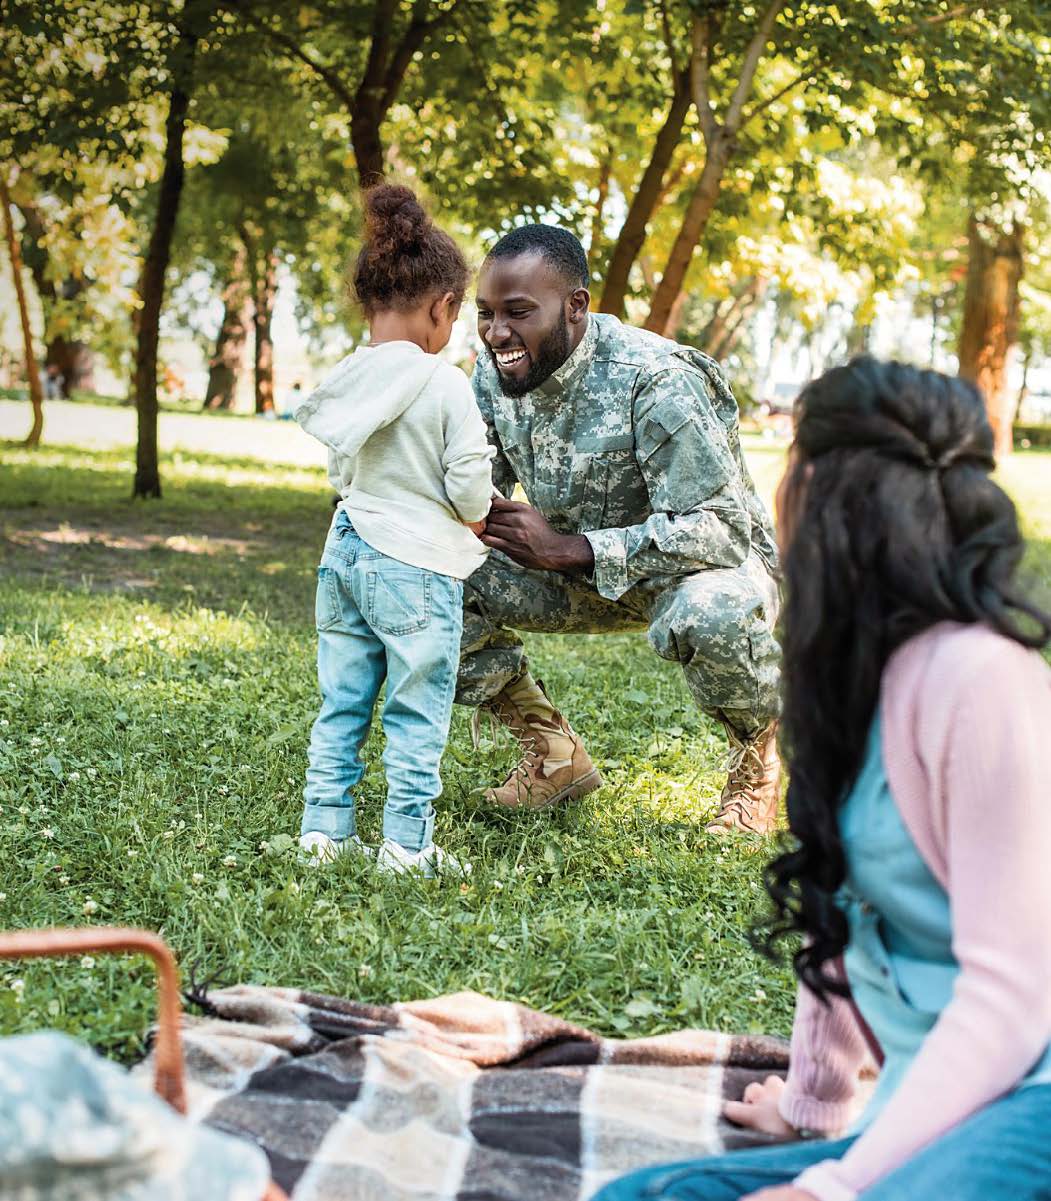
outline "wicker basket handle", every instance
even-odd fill
[[[173,954],[163,940],[152,932],[133,928],[111,927],[84,928],[35,930],[0,933],[0,959],[78,955],[89,953],[141,953],[150,957],[156,966],[158,981],[158,1012],[157,1033],[154,1046],[155,1073],[154,1086],[157,1093],[181,1114],[187,1111],[184,1062],[181,1040],[180,1022],[181,1008],[178,970]],[[271,1181],[261,1201],[287,1201],[286,1194]]]
[[[94,928],[29,930],[0,934],[0,958],[44,957],[98,953],[139,953],[147,955],[154,961],[158,978],[158,1023],[154,1051],[156,1092],[180,1113],[186,1114],[185,1074],[180,1034],[180,1002],[178,969],[171,951],[160,937],[152,932],[131,928]]]

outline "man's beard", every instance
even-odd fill
[[[559,321],[539,346],[536,358],[532,361],[526,374],[520,379],[505,376],[496,368],[501,390],[505,395],[513,397],[521,396],[537,388],[567,361],[571,352],[570,336],[564,306],[560,311]],[[495,357],[491,349],[489,353],[495,365]]]

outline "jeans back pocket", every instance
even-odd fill
[[[319,566],[317,573],[317,585],[315,611],[316,628],[323,631],[339,626],[343,620],[343,613],[339,593],[339,583],[336,570],[326,566]]]
[[[431,579],[430,572],[391,560],[376,560],[376,566],[367,572],[367,615],[369,625],[375,630],[391,635],[407,635],[422,630],[429,624],[431,604]]]

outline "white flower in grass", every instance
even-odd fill
[[[93,767],[89,767],[85,770],[88,777],[94,779],[97,775],[97,769]]]
[[[30,809],[27,805],[19,806],[18,811],[21,815],[27,815],[30,813]]]
[[[37,736],[33,736],[30,740],[30,746],[34,747],[38,747],[43,745],[43,739]]]
[[[203,883],[205,878],[203,874],[199,872],[194,872],[191,877],[191,880],[194,885],[199,885]]]
[[[0,903],[7,901],[7,896],[6,892],[0,892]]]
[[[169,841],[175,838],[175,831],[170,829],[164,831],[161,836],[163,840]]]
[[[0,719],[0,727],[4,728],[8,727],[10,723],[9,723],[8,719]]]
[[[68,886],[71,882],[70,876],[64,874],[59,876],[59,883],[64,886]]]
[[[10,982],[10,989],[15,995],[17,1001],[22,1002],[25,989],[25,981],[21,978],[16,978]]]
[[[69,781],[74,782],[80,780],[82,774],[78,771],[74,770],[75,771],[70,772],[67,778]]]
[[[362,963],[359,967],[358,971],[359,977],[365,979],[370,978],[373,974],[373,968],[368,963]]]
[[[222,862],[224,867],[233,868],[237,866],[237,858],[232,854],[225,857]]]
[[[82,911],[85,916],[90,916],[97,912],[98,908],[98,904],[92,897],[87,897],[82,906]]]
[[[229,789],[226,785],[221,785],[216,789],[220,794],[225,796],[229,793]]]
[[[90,970],[94,968],[96,964],[96,960],[90,955],[86,955],[81,957],[80,963],[83,968]]]
[[[133,848],[129,848],[127,851],[127,858],[132,859],[137,858],[139,853],[137,849]]]
[[[54,838],[55,832],[51,827],[47,826],[40,830],[40,835],[42,838],[50,840]]]

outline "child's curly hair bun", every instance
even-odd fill
[[[354,290],[367,315],[383,309],[410,309],[433,295],[451,292],[458,301],[463,299],[469,271],[463,255],[450,236],[435,225],[410,189],[400,185],[380,183],[364,193],[365,241],[357,260],[354,273]]]
[[[415,196],[407,187],[390,184],[378,184],[365,193],[366,238],[376,254],[418,251],[432,223]]]

